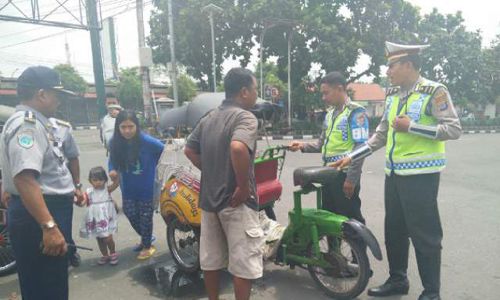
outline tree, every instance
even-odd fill
[[[177,81],[178,87],[178,96],[179,106],[180,106],[185,102],[191,101],[196,95],[196,91],[197,87],[195,82],[187,75],[183,74],[182,74],[178,77]],[[171,85],[168,89],[168,93],[169,97],[173,98],[173,88]]]
[[[443,16],[436,10],[422,17],[418,8],[403,0],[383,0],[379,1],[363,0],[240,0],[236,2],[231,0],[176,0],[174,4],[177,55],[181,63],[186,67],[187,73],[200,82],[200,88],[207,90],[211,81],[211,57],[210,30],[207,17],[201,13],[201,8],[211,2],[224,8],[224,13],[215,19],[217,77],[221,78],[221,62],[226,58],[240,59],[241,66],[246,68],[251,54],[250,50],[259,44],[260,39],[264,35],[263,44],[264,62],[270,57],[277,57],[277,78],[283,82],[287,82],[287,41],[291,36],[291,80],[293,106],[307,106],[305,100],[311,97],[306,93],[303,82],[317,83],[319,78],[308,78],[313,63],[321,66],[322,73],[333,71],[343,72],[351,83],[366,75],[378,79],[382,65],[386,64],[384,41],[389,41],[405,43],[431,43],[432,47],[423,53],[424,66],[421,70],[425,76],[448,85],[453,96],[458,102],[471,101],[485,101],[479,78],[482,57],[480,33],[465,30],[461,13]],[[157,8],[150,19],[151,35],[148,42],[152,48],[155,62],[166,64],[170,59],[165,22],[165,0],[159,0],[156,4]],[[355,68],[361,55],[369,56],[369,63],[366,69],[360,71]]]
[[[482,92],[485,102],[494,103],[500,104],[500,33],[488,48],[483,49],[482,58],[482,67],[480,75],[480,79]]]
[[[465,29],[461,12],[444,16],[435,9],[429,14],[424,16],[419,25],[418,31],[420,42],[432,45],[422,53],[422,74],[428,78],[445,84],[448,88],[455,103],[460,105],[464,105],[468,102],[478,103],[484,103],[485,99],[481,86],[480,77],[482,62],[481,37],[479,32],[470,32]]]
[[[121,103],[124,108],[137,110],[142,111],[143,107],[142,85],[138,67],[131,68],[126,68],[121,70],[119,76],[119,81],[117,85],[117,96]]]
[[[87,88],[88,84],[78,73],[71,65],[65,64],[59,64],[54,67],[54,70],[58,72],[61,78],[61,81],[64,88],[72,91],[78,94],[83,95]]]

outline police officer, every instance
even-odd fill
[[[326,114],[322,132],[318,141],[313,143],[294,141],[289,145],[292,151],[313,152],[321,152],[324,164],[332,163],[339,160],[354,149],[363,145],[368,137],[369,127],[365,109],[361,106],[351,101],[347,93],[346,80],[340,72],[331,72],[322,78],[320,87],[322,98],[326,105],[333,108]],[[338,178],[332,180],[331,184],[323,186],[323,208],[356,219],[365,224],[361,211],[361,201],[359,197],[360,187],[360,178],[363,160],[358,160],[345,172],[341,172]]]
[[[440,278],[442,230],[438,211],[437,198],[440,175],[446,164],[444,140],[458,139],[461,134],[461,126],[448,91],[444,85],[421,77],[419,72],[421,61],[419,53],[429,45],[402,45],[386,42],[386,51],[389,67],[387,73],[393,87],[387,90],[385,112],[374,136],[370,138],[366,145],[354,151],[341,161],[331,165],[341,168],[356,160],[366,156],[386,145],[385,182],[385,235],[390,277],[383,285],[368,290],[370,296],[385,296],[408,293],[409,285],[407,274],[409,243],[409,237],[415,249],[418,268],[424,290],[418,300],[440,299]]]
[[[68,167],[72,177],[75,188],[76,205],[80,205],[83,201],[82,185],[80,179],[79,150],[72,134],[72,127],[70,123],[56,118],[49,118],[49,127],[52,130],[54,138],[54,144],[57,148],[56,150],[60,151],[64,156]],[[77,267],[80,265],[81,259],[75,247],[68,248],[68,255],[69,262],[73,267]],[[75,244],[72,237],[67,241],[71,244]],[[72,210],[71,214],[73,214]]]
[[[20,286],[23,299],[68,299],[68,261],[65,255],[67,251],[66,241],[70,236],[74,187],[71,175],[65,162],[64,157],[54,144],[55,140],[53,133],[50,129],[48,118],[54,115],[59,104],[59,98],[70,91],[63,90],[58,73],[47,67],[37,66],[26,69],[17,80],[17,92],[21,102],[16,108],[16,113],[9,118],[5,124],[0,142],[2,164],[4,185],[5,190],[12,195],[8,208],[8,226],[17,266]]]

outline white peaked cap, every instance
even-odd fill
[[[398,44],[386,41],[385,46],[386,56],[389,62],[402,57],[414,54],[418,54],[424,49],[428,48],[431,45],[406,45]]]

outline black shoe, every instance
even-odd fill
[[[374,288],[368,289],[368,296],[382,297],[394,295],[404,295],[408,294],[409,287],[409,283],[407,279],[401,280],[394,280],[390,278],[382,285]]]
[[[69,262],[71,266],[76,267],[80,266],[81,262],[81,258],[79,254],[75,252],[74,254],[69,257]]]
[[[430,293],[426,294],[424,291],[419,297],[418,300],[441,300],[441,299],[438,293]]]

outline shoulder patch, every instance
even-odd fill
[[[26,149],[27,149],[31,148],[34,144],[34,135],[33,130],[28,129],[21,131],[17,136],[18,144],[22,147]]]
[[[449,103],[449,99],[448,95],[444,89],[439,89],[433,97],[432,102],[435,107],[440,111],[444,111],[444,110],[448,109]]]
[[[419,93],[428,94],[433,94],[437,87],[438,86],[430,85],[420,85],[417,90]]]
[[[389,87],[390,88],[387,88],[386,93],[387,97],[389,95],[397,94],[395,93],[399,92],[399,89],[401,88],[397,87]]]

